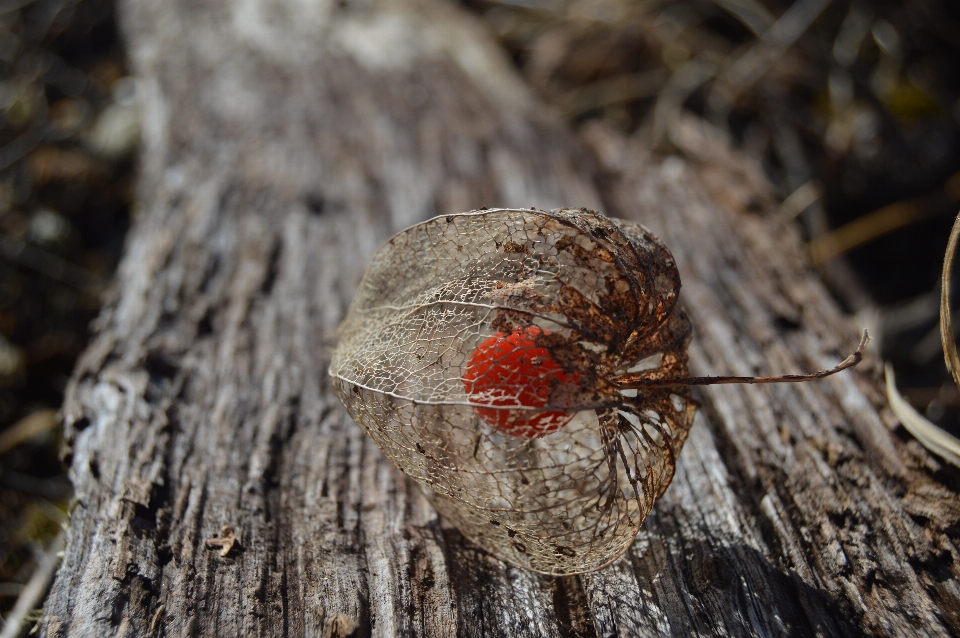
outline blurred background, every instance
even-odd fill
[[[777,213],[801,227],[811,263],[843,306],[875,335],[873,350],[895,365],[900,390],[922,415],[960,436],[960,395],[945,370],[938,329],[939,279],[948,233],[960,205],[960,3],[950,0],[851,2],[847,0],[463,0],[463,5],[485,22],[534,89],[576,128],[598,118],[669,153],[663,125],[681,109],[693,111],[726,132],[735,145],[762,163],[782,202]],[[0,615],[8,613],[35,568],[38,555],[58,532],[70,501],[70,487],[59,458],[60,434],[56,415],[66,383],[116,268],[134,209],[135,160],[139,131],[136,84],[128,75],[112,3],[105,0],[0,0],[0,493]]]

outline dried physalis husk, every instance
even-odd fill
[[[676,459],[696,412],[687,387],[620,390],[615,380],[625,376],[646,378],[685,377],[690,323],[676,302],[681,281],[670,253],[646,228],[583,210],[534,211],[501,209],[438,217],[398,233],[375,254],[343,325],[330,370],[336,392],[352,417],[399,468],[423,486],[438,511],[472,541],[508,562],[549,574],[570,574],[596,569],[614,560],[629,547],[643,521],[672,478]]]
[[[644,227],[582,209],[536,210],[497,209],[434,218],[397,234],[375,254],[343,324],[329,371],[334,388],[350,415],[400,469],[421,485],[439,513],[475,543],[507,562],[548,574],[572,574],[593,570],[612,562],[630,546],[647,514],[670,482],[696,410],[689,385],[807,379],[818,375],[754,378],[688,378],[686,351],[692,334],[689,319],[676,302],[681,281],[670,251]]]

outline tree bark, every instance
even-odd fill
[[[598,125],[573,136],[523,85],[478,22],[439,0],[360,0],[335,3],[255,0],[121,0],[122,25],[142,95],[144,132],[137,216],[115,286],[68,389],[63,411],[77,501],[71,511],[65,556],[45,608],[43,635],[464,635],[559,636],[960,634],[959,475],[906,436],[884,403],[876,360],[823,382],[791,386],[711,387],[699,393],[703,405],[672,481],[628,555],[607,569],[577,577],[549,578],[509,566],[475,548],[437,517],[416,486],[393,468],[347,416],[332,394],[326,372],[335,331],[373,250],[394,231],[431,216],[486,206],[586,206],[645,223],[675,252],[684,284],[682,299],[695,324],[692,369],[698,375],[798,372],[831,367],[856,345],[857,331],[805,265],[796,232],[773,217],[768,187],[759,171],[698,122],[681,118],[670,131],[676,154],[662,158]]]

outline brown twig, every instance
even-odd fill
[[[869,340],[868,332],[864,330],[857,350],[836,366],[830,369],[808,374],[792,375],[760,376],[749,376],[745,377],[731,376],[692,377],[665,379],[628,379],[620,380],[618,384],[621,389],[637,389],[651,387],[684,385],[682,386],[697,386],[727,384],[750,384],[804,382],[821,379],[857,365],[862,361],[863,350]]]

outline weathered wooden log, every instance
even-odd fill
[[[508,566],[472,546],[437,517],[417,488],[386,461],[334,399],[326,374],[333,335],[371,254],[393,231],[431,216],[489,205],[583,205],[646,223],[677,256],[696,335],[690,358],[695,375],[794,372],[830,367],[856,346],[857,332],[805,265],[795,231],[766,214],[772,206],[762,174],[697,122],[682,119],[671,132],[677,155],[660,158],[598,126],[574,136],[522,84],[479,23],[441,0],[387,0],[356,2],[122,0],[119,11],[143,99],[144,134],[137,216],[115,286],[69,387],[63,411],[76,494],[63,562],[45,608],[43,635],[704,635],[960,634],[959,475],[907,438],[883,403],[876,361],[815,385],[705,388],[699,395],[703,405],[671,485],[628,554],[609,568],[581,576],[550,578]]]

